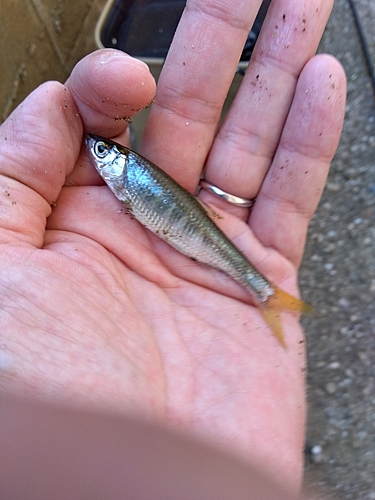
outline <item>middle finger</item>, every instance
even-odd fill
[[[332,7],[332,0],[311,0],[307,2],[299,0],[273,0],[270,7],[244,79],[233,103],[219,131],[207,162],[205,173],[207,181],[236,196],[251,199],[256,197],[276,150],[294,94],[298,77],[305,64],[315,53]],[[205,193],[205,200],[210,201],[209,195]]]

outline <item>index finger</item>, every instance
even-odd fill
[[[145,131],[142,153],[164,169],[189,190],[194,191],[213,140],[224,101],[236,70],[244,44],[262,1],[236,0],[188,0],[161,74],[155,99]]]

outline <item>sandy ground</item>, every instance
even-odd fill
[[[337,0],[319,51],[335,54],[344,66],[348,77],[348,99],[345,125],[341,141],[320,206],[312,221],[300,281],[305,299],[314,305],[319,315],[304,319],[308,344],[308,382],[309,416],[306,450],[306,477],[308,482],[325,490],[324,498],[375,500],[374,464],[375,460],[375,248],[375,100],[350,2],[356,7],[370,59],[375,68],[375,4],[374,0]],[[0,119],[4,119],[15,106],[40,83],[48,79],[65,80],[76,61],[95,48],[93,36],[94,27],[105,0],[89,0],[82,2],[67,0],[0,0],[2,16],[0,67],[2,82],[0,90]]]

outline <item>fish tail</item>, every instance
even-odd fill
[[[264,319],[282,346],[286,349],[286,345],[280,315],[281,311],[293,311],[302,313],[313,314],[313,308],[298,298],[292,296],[286,292],[275,286],[273,286],[274,293],[264,303],[260,304],[260,311]]]

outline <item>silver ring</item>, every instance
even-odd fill
[[[240,207],[249,208],[254,205],[254,200],[242,198],[231,194],[222,190],[216,186],[213,185],[202,179],[200,182],[200,186],[205,189],[222,199],[230,203]]]

